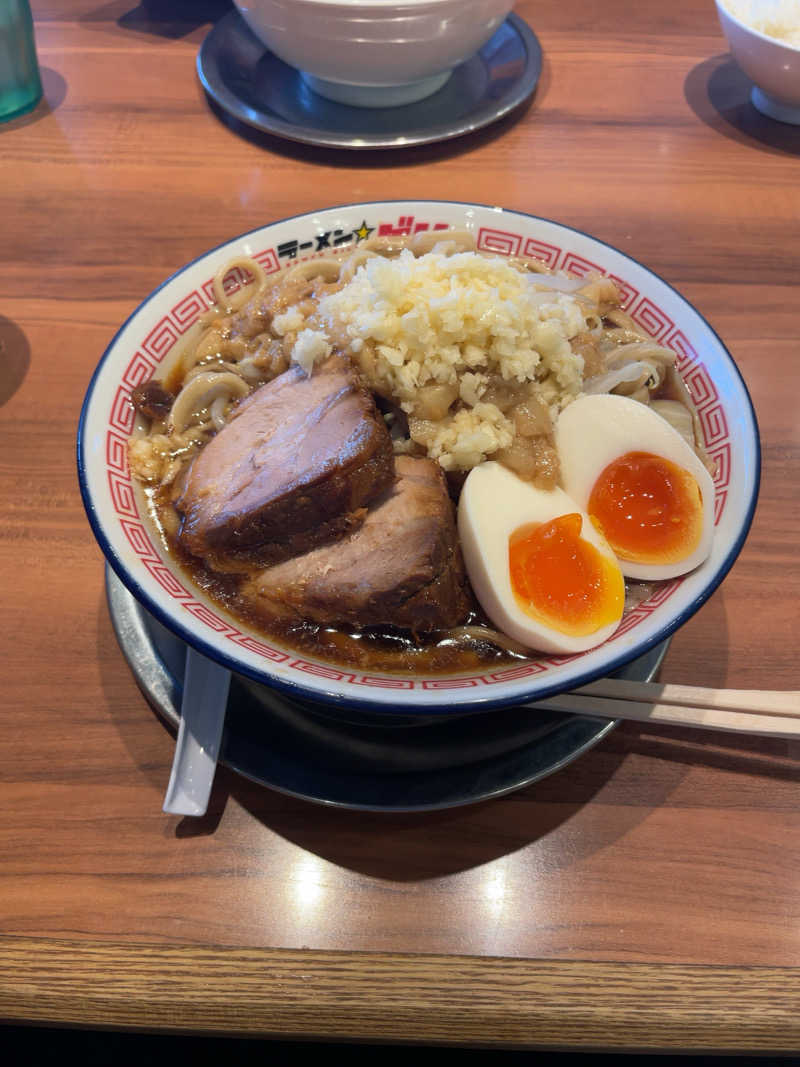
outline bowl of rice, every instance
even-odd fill
[[[775,120],[800,126],[800,0],[716,0],[719,19],[735,60],[754,84],[751,94],[752,103],[760,112]]]

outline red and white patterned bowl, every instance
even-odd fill
[[[379,712],[430,715],[485,710],[495,706],[529,702],[581,685],[616,669],[664,640],[692,615],[715,590],[736,559],[748,531],[757,498],[760,464],[758,429],[747,390],[727,349],[702,316],[668,284],[621,252],[581,232],[541,218],[485,206],[435,201],[386,201],[336,207],[283,220],[252,231],[198,257],[153,292],[118,330],[90,381],[77,434],[79,480],[87,513],[97,540],[115,572],[147,610],[189,644],[234,671],[300,698]],[[273,274],[306,257],[352,248],[372,234],[403,234],[466,226],[474,235],[479,249],[502,256],[536,256],[555,268],[582,275],[598,271],[614,279],[624,295],[625,308],[650,335],[677,352],[678,365],[697,406],[709,454],[717,462],[715,532],[712,554],[700,568],[683,578],[662,583],[652,597],[626,616],[616,633],[604,645],[578,656],[543,656],[485,673],[424,676],[369,674],[308,658],[253,630],[231,616],[193,585],[163,550],[149,523],[143,499],[129,472],[126,443],[135,423],[130,390],[154,375],[197,316],[213,302],[211,280],[219,267],[235,256],[252,256]],[[225,284],[241,284],[233,276]]]

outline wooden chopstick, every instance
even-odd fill
[[[706,689],[699,687],[609,679],[604,679],[564,695],[548,698],[535,705],[544,709],[582,714],[601,718],[630,720],[789,738],[800,737],[800,693],[795,691],[762,691]]]
[[[726,689],[716,689],[666,683],[641,682],[608,678],[582,687],[574,691],[586,696],[674,705],[686,707],[700,707],[758,714],[774,715],[800,718],[800,692]]]

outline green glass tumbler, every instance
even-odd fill
[[[0,0],[0,122],[23,114],[33,109],[42,97],[42,88],[35,45],[33,20],[28,0]]]

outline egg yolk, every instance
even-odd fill
[[[601,473],[592,490],[587,509],[592,520],[619,558],[633,562],[658,565],[678,562],[686,558],[698,547],[701,537],[703,520],[702,497],[697,481],[688,471],[662,457],[647,452],[630,452],[616,459]]]
[[[577,513],[563,515],[544,523],[527,524],[514,531],[509,539],[509,561],[511,584],[518,604],[525,613],[556,631],[571,636],[587,636],[621,618],[624,601],[624,579],[615,562],[581,537],[582,517]]]

